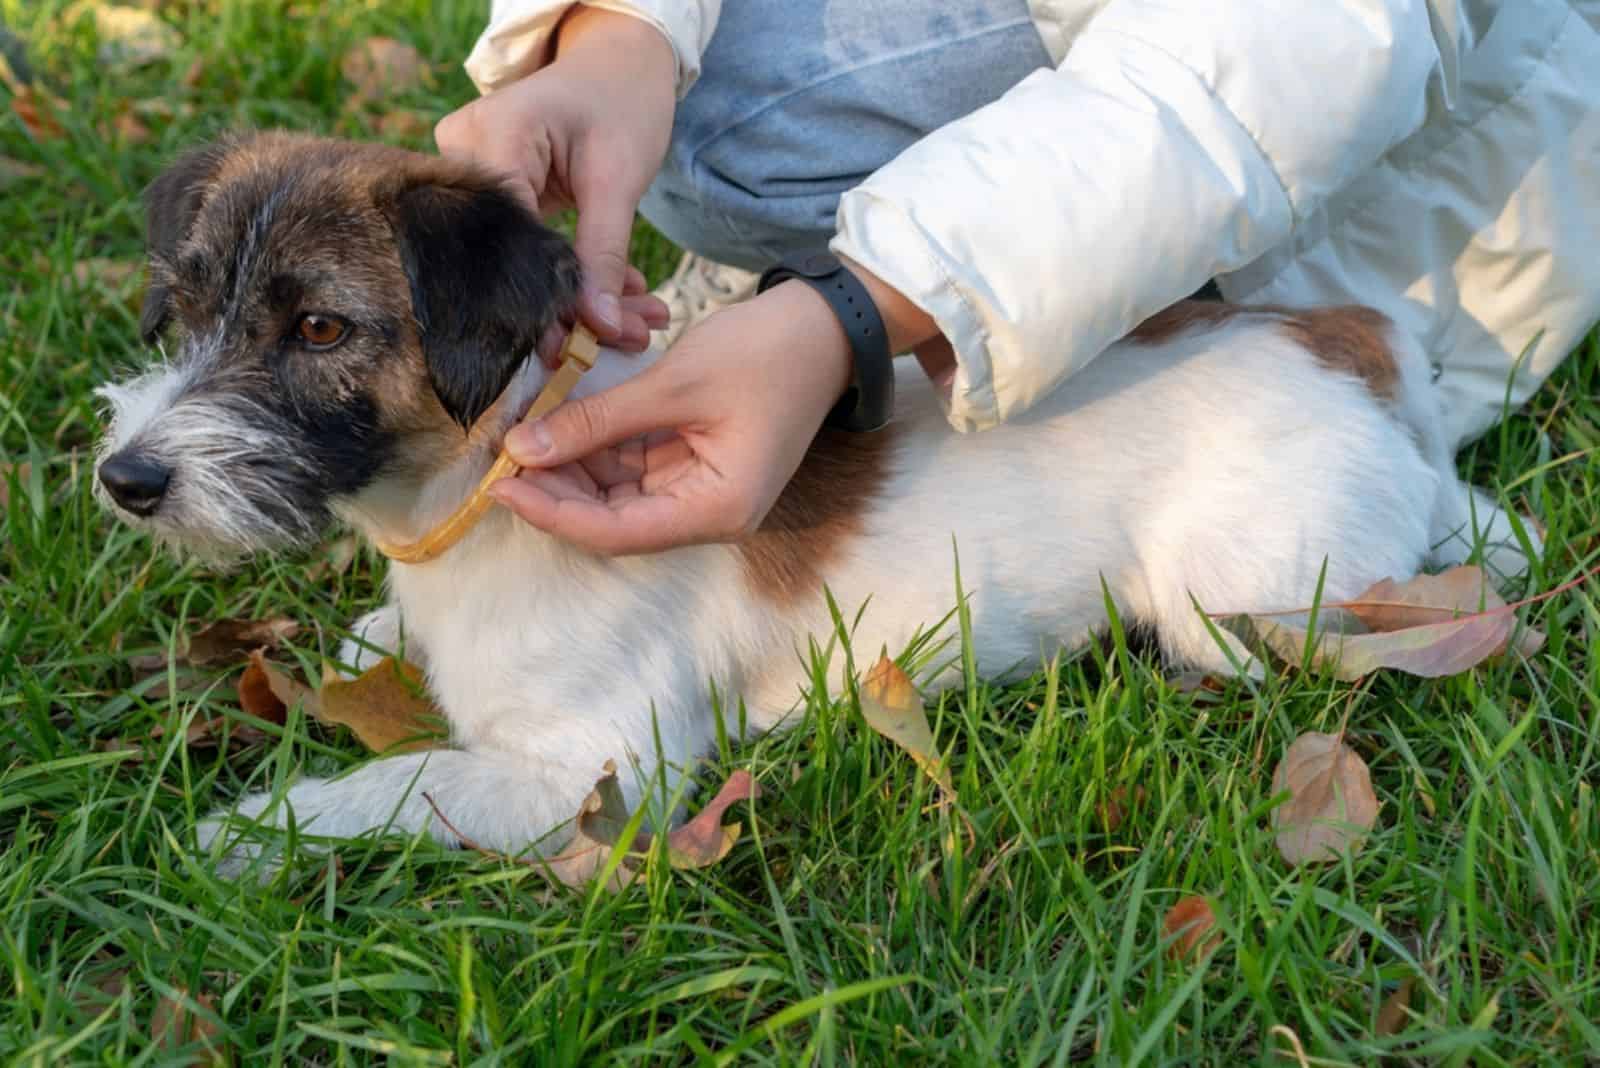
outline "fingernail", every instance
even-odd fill
[[[599,293],[594,295],[592,302],[597,317],[605,327],[612,331],[621,330],[621,311],[619,298],[615,295],[607,293]]]
[[[535,464],[553,449],[553,441],[543,419],[528,424],[519,425],[508,432],[505,441],[505,446],[512,459],[521,465],[528,466]]]

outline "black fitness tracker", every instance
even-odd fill
[[[833,255],[826,252],[815,252],[787,258],[763,273],[757,285],[758,294],[791,279],[804,282],[824,297],[845,331],[852,354],[852,375],[850,385],[824,421],[824,425],[855,432],[876,431],[887,424],[892,414],[894,398],[894,371],[887,333],[882,318],[864,285]]]

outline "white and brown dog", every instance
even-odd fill
[[[1310,602],[1326,564],[1325,598],[1349,598],[1377,579],[1463,559],[1481,545],[1502,573],[1523,568],[1507,517],[1460,482],[1438,427],[1438,397],[1421,351],[1365,309],[1280,310],[1184,303],[1149,321],[1020,418],[984,434],[953,434],[920,375],[902,375],[896,420],[886,433],[857,437],[825,431],[761,530],[747,541],[616,560],[585,555],[496,509],[442,559],[389,568],[390,604],[356,623],[343,657],[357,667],[404,643],[449,719],[455,748],[376,760],[337,780],[300,780],[285,795],[301,828],[344,837],[385,828],[455,840],[423,797],[426,792],[461,832],[490,848],[518,852],[570,818],[609,758],[673,778],[716,743],[715,703],[759,732],[780,724],[813,684],[811,651],[838,640],[824,590],[836,600],[857,651],[900,650],[956,607],[952,545],[958,549],[978,663],[991,675],[1033,666],[1105,624],[1104,582],[1122,618],[1150,626],[1169,660],[1212,671],[1235,671],[1250,655],[1230,638],[1221,645],[1196,608],[1267,611]],[[411,541],[453,510],[489,467],[501,437],[545,381],[534,342],[572,301],[580,278],[573,252],[492,179],[463,166],[393,149],[280,134],[239,135],[185,156],[149,192],[152,284],[140,328],[150,341],[177,327],[178,357],[104,393],[115,413],[97,468],[101,492],[120,517],[176,545],[218,557],[308,544],[339,518],[373,540]],[[606,353],[580,388],[593,391],[643,363]],[[244,798],[238,812],[282,825],[289,813],[263,794]],[[841,686],[845,657],[833,655],[829,685]],[[953,679],[950,669],[921,680],[936,687]]]

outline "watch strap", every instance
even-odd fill
[[[856,432],[876,431],[888,423],[894,407],[894,372],[887,331],[880,314],[865,285],[834,256],[824,252],[788,258],[763,273],[757,285],[758,294],[788,280],[802,281],[825,298],[845,333],[851,350],[852,368],[850,384],[824,421],[824,425]]]

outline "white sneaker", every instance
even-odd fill
[[[760,274],[713,262],[692,253],[685,253],[673,276],[654,290],[654,294],[669,306],[671,319],[665,329],[653,332],[652,341],[663,348],[674,343],[685,329],[716,311],[753,296]]]

